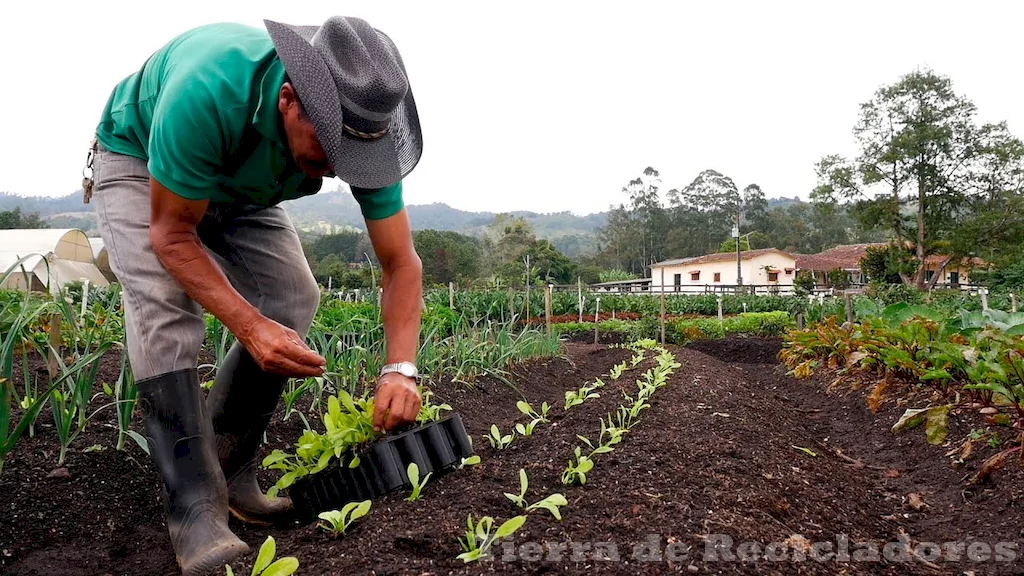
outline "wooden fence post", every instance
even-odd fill
[[[988,302],[987,298],[988,290],[984,288],[979,289],[979,294],[981,298],[982,307],[983,311],[988,309]]]
[[[718,318],[720,325],[724,323],[723,306],[723,297],[720,293],[717,297],[717,308]]]
[[[595,318],[594,322],[595,326],[594,337],[594,343],[596,346],[599,342],[599,321],[600,301],[600,297],[597,296],[595,306]]]
[[[514,293],[513,289],[510,285],[508,288],[508,296],[509,302],[508,309],[509,317],[508,321],[511,322],[514,316]]]
[[[551,296],[552,284],[545,284],[545,318],[546,330],[549,337],[551,334],[551,318],[552,314],[551,301]]]
[[[578,321],[581,323],[583,322],[583,315],[584,301],[583,297],[581,277],[578,276],[578,303],[579,317]]]
[[[451,310],[454,310],[454,283],[450,281],[449,284],[449,306]]]
[[[1011,312],[1016,313],[1017,311],[1017,303],[1016,299],[1015,294],[1011,292],[1010,294],[1011,304]]]
[[[796,316],[796,322],[797,330],[803,330],[804,328],[804,317],[802,313],[798,313]]]
[[[845,305],[846,313],[846,321],[852,324],[854,320],[853,304],[852,295],[848,292],[844,292]]]

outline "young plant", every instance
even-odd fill
[[[517,495],[506,492],[504,495],[522,509],[526,506],[525,496],[528,488],[528,479],[525,470],[521,468],[519,471],[520,485],[520,493]]]
[[[407,474],[412,486],[412,492],[406,499],[406,501],[414,502],[420,499],[422,489],[423,489],[429,480],[432,474],[428,473],[420,482],[418,466],[414,463],[410,463],[407,469]]]
[[[541,411],[539,414],[534,410],[530,404],[524,401],[518,401],[517,407],[521,413],[531,418],[531,421],[527,424],[517,423],[515,429],[522,436],[531,436],[537,424],[550,422],[547,417],[550,407],[547,402],[542,402]]]
[[[559,493],[553,494],[533,504],[529,504],[525,498],[528,487],[528,480],[527,475],[524,469],[520,469],[519,473],[520,481],[520,490],[519,494],[504,493],[504,495],[518,506],[529,512],[541,509],[548,510],[556,520],[561,520],[560,507],[569,504],[564,496]]]
[[[487,438],[493,448],[501,450],[509,446],[514,439],[514,435],[513,433],[502,435],[496,425],[492,425]]]
[[[627,364],[625,360],[623,362],[614,366],[609,373],[609,376],[612,381],[618,380],[627,368]]]
[[[448,403],[438,404],[433,404],[430,399],[434,394],[429,390],[423,390],[421,396],[422,399],[420,412],[417,418],[417,423],[424,424],[442,419],[443,411],[451,411],[452,407]]]
[[[371,500],[365,500],[361,502],[351,502],[343,506],[342,510],[334,510],[322,512],[317,516],[324,522],[317,525],[322,529],[327,532],[334,535],[340,535],[345,533],[354,522],[367,515],[371,507]]]
[[[502,523],[497,529],[492,532],[494,521],[493,517],[487,516],[483,517],[474,525],[472,515],[467,516],[467,530],[464,538],[460,537],[459,541],[464,552],[456,557],[466,563],[488,557],[493,543],[496,540],[510,536],[523,526],[527,519],[526,515],[516,516]]]
[[[460,463],[457,467],[457,469],[461,469],[467,466],[471,466],[480,464],[481,460],[479,455],[473,455],[466,458],[462,458]]]
[[[581,449],[577,446],[574,452],[574,458],[570,460],[568,465],[562,475],[561,480],[564,485],[571,485],[577,483],[581,485],[586,485],[586,475],[593,467],[594,461],[588,456],[582,454]]]
[[[268,536],[260,549],[255,563],[250,576],[289,576],[295,573],[300,565],[296,557],[284,557],[274,561],[274,557],[276,553],[276,542],[272,536]],[[226,572],[226,576],[234,576],[234,572],[230,565],[225,565]]]
[[[565,409],[566,411],[573,407],[581,404],[590,399],[599,398],[599,394],[592,391],[602,386],[597,384],[599,380],[592,384],[583,386],[575,391],[566,391],[565,396]]]

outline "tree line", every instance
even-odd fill
[[[798,253],[815,253],[844,243],[891,242],[893,250],[873,255],[868,267],[886,263],[876,276],[926,289],[934,287],[946,265],[975,257],[994,267],[989,279],[1024,278],[1024,164],[1024,144],[1010,133],[1005,122],[979,123],[975,104],[955,91],[951,79],[928,70],[907,73],[893,84],[880,87],[861,108],[852,133],[859,152],[853,159],[834,154],[824,156],[815,166],[819,184],[810,193],[810,202],[768,209],[762,189],[754,182],[740,189],[731,178],[712,169],[701,172],[689,185],[660,194],[659,172],[651,166],[622,189],[628,200],[612,208],[607,225],[601,229],[597,264],[641,274],[655,261],[736,249],[731,228],[739,224],[742,248],[777,248]],[[943,255],[942,266],[927,282],[923,262],[931,255]]]

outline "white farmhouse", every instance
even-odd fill
[[[669,292],[712,292],[737,285],[737,253],[731,252],[710,254],[702,256],[662,261],[651,265],[651,289],[656,292],[662,289]],[[739,252],[743,286],[791,287],[796,274],[796,263],[794,255],[778,249],[771,248]]]

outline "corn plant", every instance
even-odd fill
[[[541,406],[541,412],[537,413],[528,402],[522,401],[517,401],[517,409],[525,415],[531,418],[531,421],[525,425],[521,423],[517,423],[515,427],[517,433],[523,436],[532,436],[535,427],[540,423],[546,423],[550,421],[546,418],[550,408],[547,402],[543,402]]]
[[[351,502],[343,506],[341,510],[334,510],[322,512],[318,516],[323,522],[318,524],[321,529],[335,535],[340,535],[345,533],[354,522],[367,515],[371,507],[371,500],[365,500],[361,502]]]
[[[467,530],[464,537],[458,538],[464,552],[456,557],[466,563],[479,560],[490,556],[494,541],[510,536],[523,526],[527,519],[526,515],[516,516],[504,522],[495,531],[493,527],[494,521],[493,517],[487,516],[482,517],[475,525],[471,514],[467,518]]]
[[[496,425],[492,425],[489,430],[489,434],[487,436],[488,441],[492,447],[498,450],[502,450],[510,445],[514,438],[514,433],[502,435]]]
[[[272,536],[268,536],[260,549],[255,563],[251,572],[250,576],[289,576],[295,573],[299,566],[299,561],[294,557],[284,557],[275,561],[274,558],[276,554],[276,542]],[[225,565],[226,572],[226,576],[234,576],[234,572],[230,565]]]
[[[414,502],[420,499],[422,490],[428,482],[432,474],[430,472],[420,481],[418,465],[414,463],[410,463],[407,469],[407,474],[411,484],[412,490],[406,501]]]

